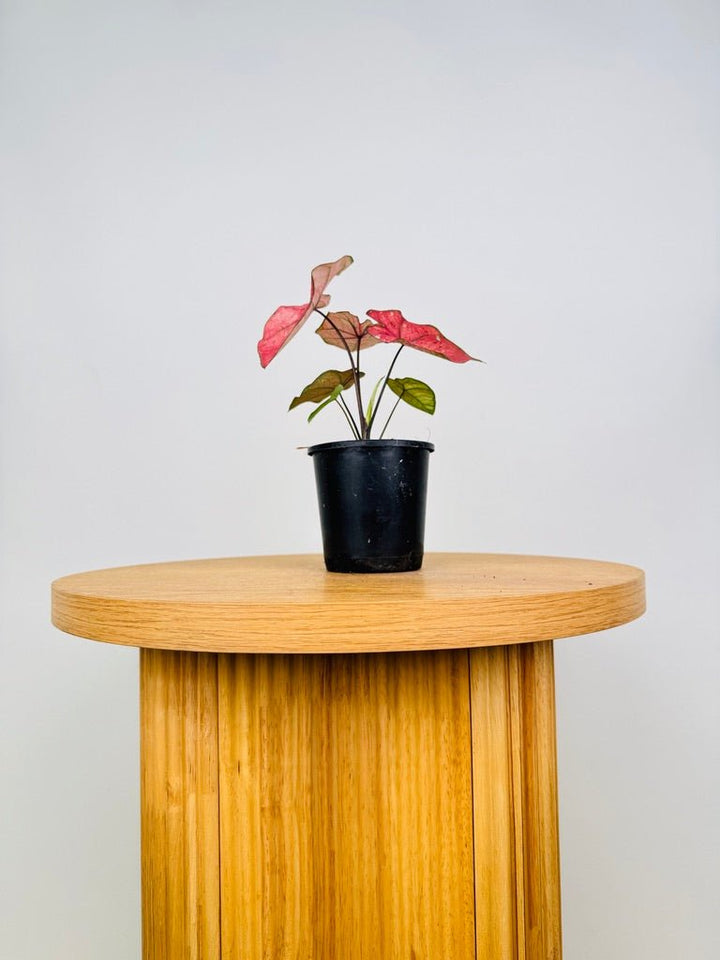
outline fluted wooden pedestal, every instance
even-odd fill
[[[429,555],[422,570],[412,574],[356,576],[327,574],[315,557],[251,558],[125,568],[66,577],[54,584],[54,622],[67,633],[140,646],[143,930],[144,960],[556,960],[561,954],[552,638],[603,629],[637,617],[644,608],[643,573],[632,567],[588,561],[480,555]]]

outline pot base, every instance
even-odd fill
[[[328,572],[365,574],[384,573],[397,573],[408,572],[420,569],[423,561],[423,551],[395,557],[368,557],[350,558],[345,556],[331,557],[325,556],[325,565]]]

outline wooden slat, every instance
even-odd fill
[[[515,960],[519,957],[518,942],[515,844],[516,828],[512,791],[513,726],[510,715],[507,657],[507,647],[469,652],[471,675],[474,823],[477,953],[482,960]]]
[[[432,654],[316,657],[219,656],[219,675],[223,960],[437,960],[475,959],[468,659],[465,651]]]
[[[525,647],[510,648],[509,654],[511,663],[511,684],[516,684],[521,692],[522,720],[518,735],[522,753],[522,800],[524,881],[526,948],[528,960],[561,960],[561,942],[559,846],[553,647],[552,641]]]
[[[146,650],[140,650],[141,762],[141,820],[144,960],[220,960],[217,711],[217,659],[215,655]]]
[[[471,678],[477,954],[485,960],[561,960],[560,894],[553,654],[552,641],[469,652]]]

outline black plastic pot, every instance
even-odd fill
[[[313,459],[318,497],[325,562],[328,571],[346,573],[386,573],[419,570],[423,561],[425,512],[429,455],[435,448],[432,443],[409,440],[352,440],[314,445],[307,449]]]

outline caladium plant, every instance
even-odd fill
[[[320,374],[291,401],[289,410],[307,402],[316,405],[308,417],[308,422],[332,403],[338,404],[356,440],[370,439],[386,388],[396,398],[378,438],[383,437],[392,416],[401,400],[415,408],[429,414],[435,413],[436,398],[433,389],[425,383],[412,377],[392,377],[396,362],[405,346],[457,363],[477,360],[443,335],[435,326],[410,322],[396,309],[366,311],[369,320],[363,320],[348,311],[326,312],[330,297],[325,292],[330,281],[353,263],[353,257],[345,256],[333,262],[321,264],[311,271],[310,301],[298,306],[280,306],[266,322],[258,348],[261,365],[264,369],[315,312],[323,319],[315,332],[327,344],[345,351],[349,368],[344,370],[330,369]],[[386,372],[376,383],[366,407],[363,402],[361,383],[364,373],[361,369],[361,352],[382,343],[396,344],[398,348]],[[352,412],[342,394],[349,390],[354,390],[356,413]]]

